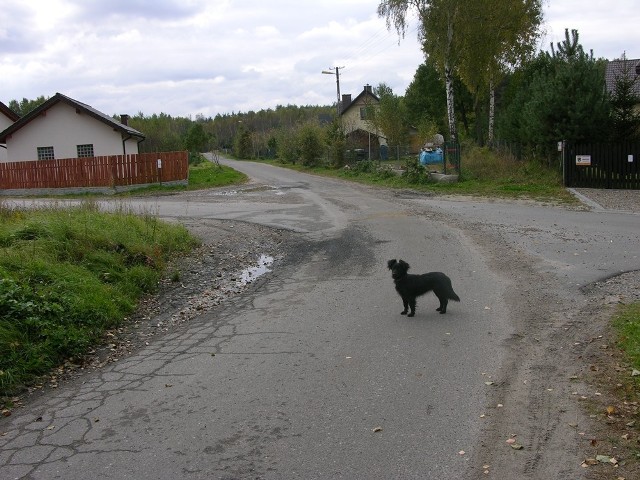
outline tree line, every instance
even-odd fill
[[[418,35],[425,51],[425,62],[418,66],[413,79],[403,95],[397,95],[382,81],[373,90],[380,100],[379,104],[368,108],[367,118],[372,127],[385,133],[389,145],[407,145],[412,134],[426,140],[438,132],[450,140],[492,145],[501,142],[516,144],[537,155],[550,156],[559,141],[634,141],[640,139],[640,122],[634,65],[622,56],[624,68],[611,93],[605,87],[606,60],[595,56],[581,45],[577,30],[566,30],[564,40],[550,46],[549,50],[536,52],[542,18],[541,0],[386,0],[379,3],[378,12],[402,37],[407,30],[409,14],[415,12],[419,22]],[[351,146],[336,113],[336,104],[324,106],[278,106],[274,109],[194,117],[176,117],[163,113],[147,116],[140,112],[130,118],[129,125],[146,134],[141,151],[165,151],[186,149],[192,152],[223,150],[242,158],[277,157],[285,161],[312,164],[326,157],[336,166],[344,164]],[[35,100],[10,101],[9,107],[22,115],[47,99],[40,97]]]

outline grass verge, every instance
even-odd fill
[[[45,208],[37,210],[9,209],[0,203],[0,374],[0,395],[4,397],[15,393],[66,360],[80,357],[101,340],[105,331],[119,325],[134,309],[140,297],[155,290],[167,260],[173,256],[188,251],[199,243],[183,226],[163,222],[150,215],[137,215],[126,212],[108,213],[100,211],[93,202],[86,201],[79,207],[67,209]]]
[[[535,160],[519,161],[486,148],[470,147],[463,151],[459,181],[451,183],[440,183],[430,180],[425,167],[419,165],[416,158],[408,158],[398,161],[362,161],[351,164],[346,168],[337,169],[324,166],[305,167],[299,164],[290,164],[273,161],[266,162],[300,171],[341,178],[360,183],[398,189],[407,188],[424,191],[431,191],[446,195],[461,195],[550,201],[566,204],[577,204],[578,200],[566,190],[562,183],[562,177],[559,171]]]
[[[209,161],[202,161],[194,165],[189,165],[189,180],[186,186],[180,185],[168,186],[156,185],[128,191],[117,194],[119,196],[133,196],[148,195],[163,192],[174,192],[198,190],[245,183],[249,179],[246,175],[231,168],[223,165],[217,165]]]
[[[621,306],[618,311],[613,320],[613,325],[617,332],[618,336],[618,344],[620,348],[624,353],[626,360],[632,368],[640,372],[640,302],[636,302],[628,305]],[[640,375],[633,378],[639,379],[635,383],[640,387]]]

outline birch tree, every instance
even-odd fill
[[[459,52],[458,71],[463,81],[471,91],[475,91],[479,95],[484,91],[489,93],[489,115],[488,142],[493,144],[494,136],[495,108],[495,88],[507,72],[512,71],[534,55],[540,33],[539,28],[543,18],[541,0],[460,0],[464,5],[462,9],[466,20],[461,23],[456,40],[460,42],[457,48]]]
[[[418,36],[422,44],[425,55],[432,59],[444,79],[447,102],[447,114],[450,140],[455,140],[457,136],[453,82],[456,65],[457,56],[455,36],[461,19],[460,10],[461,2],[457,0],[383,0],[378,7],[378,16],[386,18],[388,28],[394,27],[402,39],[405,35],[409,22],[408,16],[411,11],[418,15]]]

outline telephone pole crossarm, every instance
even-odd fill
[[[328,70],[323,70],[322,73],[325,74],[329,74],[333,75],[334,73],[335,72],[329,70],[334,70],[335,70],[336,81],[337,89],[337,103],[336,105],[338,117],[340,114],[340,106],[341,102],[340,89],[339,70],[345,68],[344,66],[340,67],[335,67],[331,68]]]

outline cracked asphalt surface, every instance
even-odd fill
[[[0,421],[0,478],[214,478],[218,479],[317,478],[533,478],[594,478],[625,475],[624,453],[619,468],[606,465],[584,468],[580,464],[605,444],[592,441],[607,433],[584,405],[602,400],[589,366],[608,340],[607,319],[614,304],[638,299],[638,215],[631,211],[587,208],[575,210],[549,205],[431,197],[411,192],[388,192],[246,162],[229,162],[255,180],[242,187],[131,201],[131,206],[182,223],[203,239],[204,246],[190,258],[175,260],[181,282],[164,281],[159,295],[145,300],[138,314],[86,366],[58,376],[55,385],[24,399],[22,406]],[[385,267],[387,258],[408,259],[414,272],[437,269],[449,273],[462,300],[443,316],[435,314],[436,299],[424,296],[413,320],[399,316],[401,305]],[[270,272],[248,284],[238,283],[239,272],[255,263],[261,253],[275,258]],[[515,451],[504,440],[514,438],[524,449]]]

